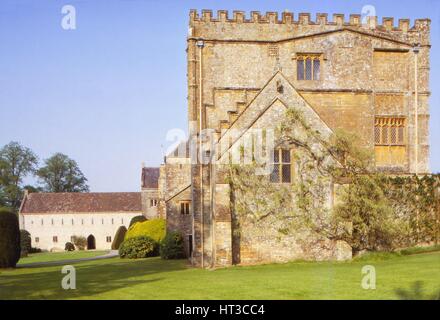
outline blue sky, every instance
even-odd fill
[[[269,1],[249,0],[233,1],[109,0],[1,0],[0,8],[0,147],[13,139],[34,150],[42,160],[57,152],[63,152],[76,160],[87,177],[92,191],[138,191],[140,186],[140,170],[142,161],[151,166],[159,165],[170,142],[165,139],[167,131],[174,128],[187,129],[186,80],[186,40],[189,9],[220,9],[252,11],[282,11],[286,9],[295,13],[306,12],[345,13],[360,13],[365,5],[373,5],[380,20],[384,15],[398,18],[411,18],[411,25],[415,18],[432,18],[431,87],[431,170],[440,173],[440,94],[437,89],[440,82],[440,2],[436,0],[364,1],[330,0],[324,1]],[[62,15],[61,8],[68,3],[76,7],[77,30],[62,30],[61,25]]]

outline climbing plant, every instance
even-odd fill
[[[288,148],[294,150],[295,176],[291,184],[271,183],[268,176],[255,174],[264,165],[254,162],[246,165],[240,164],[230,164],[228,168],[228,177],[231,193],[231,207],[236,233],[240,233],[242,224],[260,224],[267,220],[280,222],[279,234],[296,234],[302,230],[307,230],[315,235],[329,239],[346,241],[352,248],[355,255],[362,250],[387,250],[419,243],[439,240],[439,176],[413,177],[390,177],[376,171],[374,161],[368,148],[364,148],[361,139],[352,134],[339,130],[327,135],[322,134],[311,127],[299,110],[290,107],[286,112],[284,120],[276,131],[276,148]]]

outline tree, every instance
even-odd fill
[[[14,268],[20,257],[20,235],[19,224],[17,216],[13,212],[9,211],[5,211],[1,210],[0,213],[0,268]]]
[[[38,161],[37,156],[28,148],[22,146],[17,142],[11,142],[0,149],[0,204],[11,208],[15,211],[17,211],[20,205],[23,193],[22,184],[24,178],[30,174],[35,172]]]
[[[21,253],[21,257],[26,257],[31,250],[32,248],[31,241],[31,237],[30,233],[26,230],[20,230],[20,241]]]
[[[77,249],[81,251],[85,249],[87,245],[87,239],[85,237],[81,236],[73,236],[72,241],[74,245],[75,245]]]
[[[89,189],[86,178],[79,168],[78,164],[67,156],[57,152],[55,155],[45,160],[45,165],[36,172],[41,182],[45,191],[50,192],[88,192]]]

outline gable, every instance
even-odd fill
[[[291,84],[282,74],[281,72],[277,72],[268,82],[259,93],[227,130],[223,131],[218,143],[220,148],[219,160],[224,161],[228,151],[242,144],[246,134],[251,129],[275,129],[280,125],[284,118],[284,114],[287,108],[294,108],[300,111],[304,116],[313,130],[319,131],[324,138],[330,137],[332,131],[326,123],[322,120],[314,109],[303,98]]]

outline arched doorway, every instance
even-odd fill
[[[95,237],[93,235],[89,235],[87,239],[87,250],[95,250],[96,248],[96,244]]]

